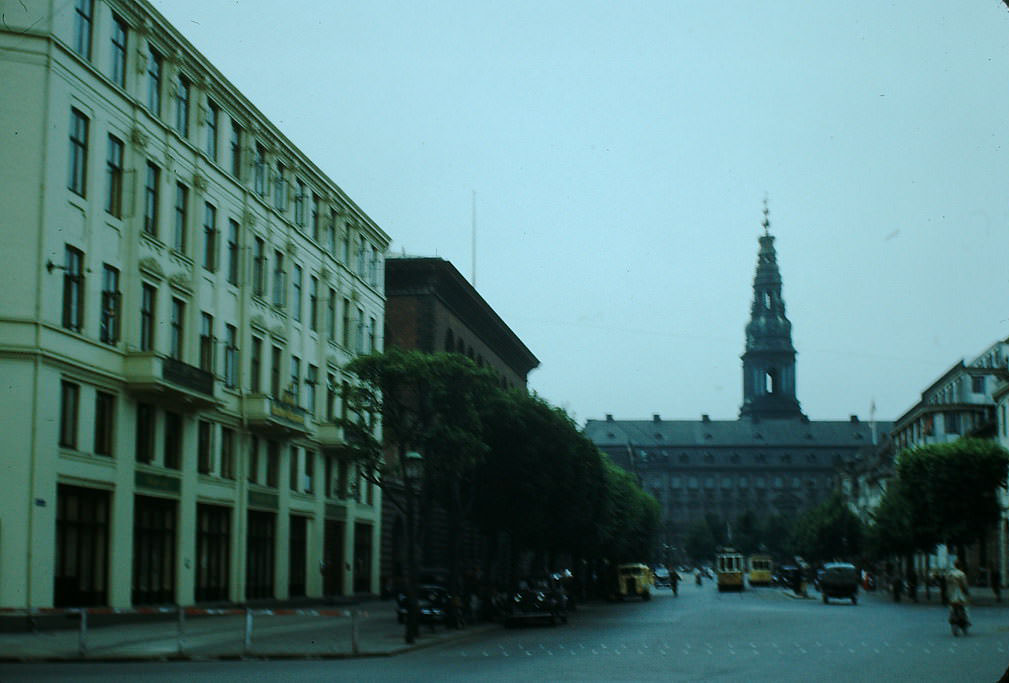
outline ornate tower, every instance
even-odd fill
[[[742,356],[743,374],[743,403],[739,416],[766,419],[801,418],[802,414],[796,395],[795,361],[796,351],[791,340],[791,325],[786,316],[784,302],[781,295],[782,282],[777,263],[773,237],[769,233],[768,209],[765,199],[763,224],[764,234],[759,237],[760,247],[753,287],[754,293],[750,320],[746,327],[746,348]]]

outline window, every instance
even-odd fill
[[[305,227],[305,213],[306,187],[304,182],[300,179],[296,179],[296,191],[294,212],[295,214],[295,223],[301,227]]]
[[[89,119],[77,109],[72,109],[70,127],[70,151],[68,188],[82,197],[86,196],[87,154]]]
[[[952,412],[946,412],[944,415],[944,430],[946,434],[961,434],[960,416],[958,413]]]
[[[280,369],[282,357],[282,349],[274,345],[272,349],[270,387],[271,396],[275,398],[280,398]]]
[[[305,450],[304,455],[304,489],[306,493],[314,493],[314,458],[315,454],[313,451]]]
[[[279,211],[284,211],[286,208],[286,191],[285,168],[284,164],[279,160],[276,162],[273,188],[274,192],[274,206]]]
[[[123,158],[124,146],[122,141],[110,134],[108,138],[107,165],[107,185],[106,204],[105,208],[108,213],[118,218],[122,216],[123,172]]]
[[[985,376],[972,376],[972,392],[976,394],[983,394],[985,391]]]
[[[188,137],[189,129],[189,116],[190,94],[191,87],[190,82],[184,75],[179,75],[177,81],[175,97],[176,101],[176,112],[175,127],[178,133],[183,137]]]
[[[111,39],[111,58],[110,62],[111,66],[110,76],[114,83],[125,88],[126,59],[127,51],[127,35],[128,27],[125,21],[116,15],[113,15],[113,23]]]
[[[311,330],[317,331],[318,303],[318,280],[315,276],[310,276],[309,287],[309,326]]]
[[[341,339],[342,345],[346,347],[349,346],[350,336],[350,302],[348,298],[343,298],[342,323],[342,331]]]
[[[369,319],[368,334],[368,351],[372,352],[376,351],[376,333],[377,323],[376,318],[372,317]]]
[[[241,178],[242,152],[242,140],[243,128],[232,118],[231,125],[230,147],[231,149],[231,173],[236,178]]]
[[[213,372],[214,368],[214,357],[213,316],[204,312],[201,315],[201,327],[199,343],[199,368],[208,372]]]
[[[290,398],[290,402],[295,405],[300,405],[300,359],[292,355],[290,369],[290,382],[288,391]]]
[[[266,158],[265,149],[260,143],[256,143],[255,147],[254,170],[254,191],[261,197],[265,197],[266,193],[265,172],[266,174]]]
[[[86,60],[90,60],[91,56],[91,43],[93,12],[93,0],[76,0],[75,28],[74,37],[74,51]]]
[[[293,292],[292,311],[292,316],[295,321],[301,321],[302,295],[302,284],[303,272],[301,266],[294,264],[292,272],[292,288]]]
[[[96,395],[94,441],[94,453],[98,455],[111,456],[113,452],[113,444],[116,397],[112,394],[97,390]]]
[[[182,361],[184,340],[184,328],[185,302],[173,297],[172,302],[170,326],[170,336],[169,353],[171,357],[177,360]]]
[[[77,332],[81,331],[83,323],[83,296],[84,286],[83,263],[84,255],[82,251],[67,245],[65,251],[62,322],[63,327]]]
[[[261,374],[262,352],[262,340],[256,337],[252,337],[252,342],[250,366],[250,391],[258,394],[261,390]]]
[[[331,373],[327,373],[326,396],[325,415],[325,419],[330,422],[334,421],[335,416],[336,382],[335,375]]]
[[[380,258],[377,248],[373,247],[371,249],[371,255],[369,263],[369,283],[373,286],[379,286],[380,282],[379,280],[380,268]]]
[[[66,448],[77,449],[78,416],[80,387],[74,383],[63,381],[61,385],[61,403],[60,422],[59,445]]]
[[[284,256],[281,251],[275,249],[275,256],[273,278],[273,304],[277,306],[283,306],[285,302]]]
[[[364,353],[364,311],[358,306],[356,313],[355,336],[355,344],[354,349],[356,353]]]
[[[156,288],[148,284],[142,284],[141,312],[140,339],[140,350],[147,351],[153,350],[154,346],[155,314]]]
[[[366,274],[365,256],[366,252],[366,242],[364,236],[360,236],[359,239],[357,253],[357,273],[360,278],[365,278]]]
[[[299,463],[299,448],[295,446],[290,447],[289,468],[289,488],[293,491],[298,491],[299,489],[298,483]]]
[[[258,437],[253,435],[250,439],[249,462],[247,474],[248,481],[252,483],[257,483],[258,479],[259,459],[259,441]]]
[[[120,335],[121,305],[121,294],[119,290],[119,271],[105,263],[103,270],[103,275],[101,301],[100,338],[102,342],[113,344],[119,341]]]
[[[306,389],[306,407],[310,415],[314,418],[316,409],[316,403],[318,376],[318,367],[310,364],[307,369],[307,373],[305,381]]]
[[[265,243],[263,239],[255,236],[253,244],[252,275],[253,295],[261,297],[265,295],[265,274],[266,268],[265,263],[266,259],[265,254]]]
[[[328,292],[329,294],[327,302],[327,330],[329,341],[336,341],[336,322],[337,314],[336,310],[337,304],[337,298],[335,290],[329,287]]]
[[[218,142],[217,138],[218,134],[219,108],[214,102],[208,100],[207,105],[206,120],[207,132],[205,151],[209,158],[216,163],[217,160]]]
[[[235,326],[226,323],[225,348],[225,361],[224,374],[225,386],[231,388],[237,387],[239,360],[238,362],[237,330]]]
[[[275,441],[268,441],[267,446],[266,479],[266,486],[276,488],[278,484],[279,464],[279,444]]]
[[[350,229],[348,228],[344,230],[341,249],[341,261],[349,267],[350,259],[350,246],[351,238]]]
[[[186,239],[188,223],[188,196],[189,190],[187,186],[182,183],[177,183],[176,189],[175,208],[175,225],[173,246],[176,251],[184,254],[186,250]]]
[[[136,413],[136,449],[135,458],[138,463],[152,463],[154,455],[153,443],[155,424],[155,410],[152,405],[145,403],[138,403]]]
[[[206,202],[204,216],[204,236],[203,267],[210,272],[216,271],[216,264],[217,258],[216,249],[217,241],[216,218],[216,207],[208,202]]]
[[[234,430],[228,428],[222,427],[221,432],[221,439],[220,472],[221,477],[228,479],[235,479],[234,466]]]
[[[312,238],[317,241],[319,240],[320,205],[318,196],[313,191],[311,198],[311,220]]]
[[[345,460],[341,459],[338,463],[337,474],[337,487],[336,496],[340,498],[346,498],[349,478],[349,463]]]
[[[337,249],[336,244],[337,218],[337,213],[336,209],[332,209],[330,213],[330,219],[327,228],[327,238],[326,242],[329,251],[335,258]]]
[[[148,54],[147,71],[147,107],[151,114],[160,118],[161,112],[161,96],[162,68],[163,58],[156,50],[150,49]]]
[[[227,281],[232,284],[238,285],[239,261],[239,225],[237,221],[229,218],[229,226],[227,248],[228,253],[227,260]]]
[[[145,188],[144,223],[144,232],[152,236],[157,237],[158,229],[157,217],[158,213],[158,195],[160,168],[149,160],[147,164]]]
[[[201,474],[208,474],[212,471],[213,465],[212,437],[213,431],[213,424],[207,421],[200,420],[198,427],[198,446],[197,450],[198,462],[198,472]]]
[[[166,411],[165,416],[164,453],[164,467],[172,469],[180,469],[182,453],[182,418],[180,414],[174,412]]]

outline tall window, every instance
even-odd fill
[[[335,402],[337,391],[336,379],[334,373],[327,373],[326,394],[326,403],[324,413],[325,420],[332,422],[335,418]]]
[[[64,276],[62,324],[65,328],[75,331],[81,331],[83,323],[83,293],[84,287],[83,260],[84,256],[82,251],[66,245]]]
[[[61,385],[61,405],[60,422],[59,445],[63,447],[77,449],[77,434],[80,387],[74,383],[63,381]]]
[[[123,156],[124,146],[122,141],[110,134],[108,138],[107,163],[107,185],[106,204],[105,208],[108,213],[118,218],[122,216],[123,170]]]
[[[154,116],[160,117],[161,113],[161,104],[162,70],[163,58],[157,51],[152,48],[148,51],[147,72],[147,107]]]
[[[333,257],[336,258],[337,220],[337,213],[336,209],[331,209],[329,222],[327,228],[327,239],[326,241],[328,250]]]
[[[216,269],[217,253],[216,255],[217,243],[216,214],[216,207],[208,202],[206,202],[204,216],[204,236],[203,267],[213,273]]]
[[[318,280],[315,276],[310,276],[309,287],[309,326],[312,331],[317,330],[318,316]]]
[[[154,451],[155,409],[151,404],[143,403],[138,403],[136,409],[136,428],[135,457],[137,462],[144,463],[149,463],[153,462]]]
[[[191,89],[190,82],[186,77],[180,74],[177,81],[175,97],[176,101],[176,114],[175,127],[178,133],[183,137],[188,137],[189,129],[189,121],[190,93]]]
[[[259,438],[256,436],[251,436],[250,442],[249,459],[247,478],[250,483],[258,483],[259,457]]]
[[[279,159],[276,163],[273,190],[274,188],[274,206],[279,211],[284,211],[286,208],[286,193],[285,166]]]
[[[233,118],[231,122],[230,146],[231,154],[231,172],[234,177],[241,178],[242,162],[242,137],[243,129]]]
[[[306,407],[310,415],[314,417],[316,409],[318,374],[318,367],[310,364],[308,367],[305,381],[306,389]]]
[[[304,452],[304,489],[306,493],[314,493],[314,470],[315,452],[306,449]]]
[[[98,391],[96,395],[94,435],[94,453],[98,455],[111,456],[113,452],[113,442],[115,414],[115,395],[106,392]]]
[[[171,357],[181,361],[183,356],[184,340],[184,327],[185,303],[181,300],[173,298],[172,302],[170,326],[170,337],[169,352]]]
[[[121,294],[119,290],[119,271],[105,263],[103,270],[101,301],[100,338],[102,342],[114,344],[119,341],[120,335],[121,307]]]
[[[376,247],[372,246],[369,264],[369,283],[373,286],[377,286],[381,283],[379,281],[380,267],[380,260],[379,253]]]
[[[311,198],[311,220],[312,236],[314,240],[319,241],[320,208],[319,203],[319,198],[313,191]]]
[[[209,474],[212,470],[213,465],[212,436],[213,424],[209,422],[201,420],[198,425],[198,447],[197,451],[198,461],[198,472],[202,474]]]
[[[366,256],[366,242],[364,236],[360,236],[358,241],[357,258],[357,274],[363,279],[366,275],[365,254]]]
[[[292,289],[293,293],[292,310],[292,316],[295,321],[301,321],[302,295],[302,286],[303,272],[301,266],[294,264],[292,271]]]
[[[207,131],[205,150],[209,158],[213,161],[217,161],[218,142],[217,138],[218,134],[219,108],[213,101],[208,100],[207,105],[206,121]]]
[[[199,368],[208,372],[213,372],[214,368],[214,355],[213,316],[204,312],[201,315],[201,324],[199,344]]]
[[[229,219],[229,226],[227,242],[227,281],[232,284],[238,285],[239,261],[239,223],[233,219]]]
[[[299,448],[296,446],[291,446],[290,450],[289,465],[289,488],[293,491],[298,491],[299,489],[298,481],[299,467]]]
[[[271,396],[275,398],[280,398],[280,380],[282,353],[282,349],[274,345],[272,349],[270,387]]]
[[[263,239],[255,236],[253,246],[253,272],[252,276],[253,292],[254,296],[264,296],[265,292],[265,276],[266,268],[265,243]]]
[[[189,189],[184,183],[177,183],[176,187],[175,206],[175,218],[174,241],[173,245],[176,251],[184,254],[186,250],[186,241],[188,218],[188,203]]]
[[[140,341],[140,349],[144,351],[149,351],[154,349],[155,313],[156,289],[154,286],[144,283],[142,287],[141,310]]]
[[[224,373],[225,385],[230,388],[237,386],[238,378],[238,361],[237,330],[235,326],[227,324],[225,338],[225,364]]]
[[[334,288],[328,288],[327,311],[327,336],[330,341],[336,341],[337,297]]]
[[[267,442],[266,480],[266,486],[274,488],[278,487],[279,461],[279,443],[271,440]]]
[[[369,318],[368,331],[368,345],[367,349],[370,353],[376,351],[376,334],[377,322],[375,317]]]
[[[364,341],[364,311],[359,307],[356,312],[355,331],[355,340],[354,351],[360,354],[365,352]]]
[[[273,278],[273,304],[279,306],[283,306],[285,302],[284,254],[281,251],[275,249],[275,256]]]
[[[264,146],[257,142],[255,146],[254,169],[254,191],[261,197],[266,197],[266,183],[265,179],[266,173],[266,155]]]
[[[261,378],[262,348],[263,344],[261,339],[256,337],[252,337],[252,343],[250,361],[250,391],[258,394],[261,390]]]
[[[306,191],[305,183],[301,180],[297,178],[296,183],[296,191],[294,212],[295,214],[295,222],[299,227],[304,227],[306,218],[305,213]]]
[[[180,414],[174,412],[166,411],[165,416],[164,453],[164,467],[172,469],[180,469],[182,453],[182,418]]]
[[[127,33],[128,27],[125,21],[118,16],[113,15],[113,22],[111,40],[111,58],[110,62],[111,66],[110,76],[114,83],[125,88],[126,61],[127,49]]]
[[[235,475],[234,468],[234,430],[222,426],[221,431],[221,442],[220,473],[221,477],[228,479],[234,479]]]
[[[344,347],[349,347],[350,341],[350,332],[351,326],[350,322],[351,308],[349,299],[345,297],[342,302],[343,306],[342,313],[342,319],[341,342]]]
[[[290,368],[291,372],[289,388],[289,394],[290,402],[295,405],[300,405],[300,359],[292,355]]]
[[[74,49],[79,55],[85,59],[90,60],[91,56],[91,43],[93,12],[93,0],[76,0],[75,26],[74,39]]]
[[[145,189],[144,232],[152,236],[156,237],[158,233],[158,196],[160,168],[149,160],[147,163]]]
[[[350,248],[351,236],[349,227],[346,227],[343,233],[341,247],[341,260],[349,269],[350,265]]]
[[[86,196],[87,156],[89,119],[77,109],[72,108],[70,126],[70,148],[68,188],[82,197]]]

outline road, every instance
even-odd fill
[[[429,681],[516,680],[887,681],[997,681],[1009,663],[1009,607],[979,607],[972,610],[973,629],[967,638],[953,638],[945,621],[945,609],[935,604],[893,604],[880,595],[863,595],[857,607],[841,600],[824,606],[819,600],[794,598],[775,588],[753,589],[740,594],[719,594],[709,582],[701,588],[683,583],[678,598],[663,588],[651,601],[588,605],[574,614],[566,626],[534,626],[495,630],[461,641],[393,657],[342,660],[36,664],[8,666],[0,674],[2,680],[73,680],[123,679],[208,681],[323,680]]]

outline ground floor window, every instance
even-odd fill
[[[231,512],[230,508],[200,503],[197,507],[197,547],[196,558],[197,564],[195,596],[198,602],[227,600],[229,596],[230,542]]]
[[[371,591],[372,543],[372,525],[365,523],[356,523],[354,531],[354,593],[367,593]]]
[[[274,558],[275,536],[275,513],[269,512],[249,510],[248,515],[246,581],[246,597],[250,599],[255,598],[268,598],[274,596]]]
[[[343,556],[344,522],[326,519],[325,523],[323,576],[324,580],[324,595],[343,595]]]
[[[60,484],[57,493],[56,536],[54,583],[54,605],[60,607],[98,606],[107,604],[107,573],[109,518],[109,493],[105,491]]]
[[[170,604],[175,602],[175,584],[177,505],[176,501],[144,496],[135,496],[133,547],[133,573],[132,604]]]
[[[293,515],[290,518],[289,587],[289,596],[294,597],[305,596],[306,588],[307,534],[308,518],[303,516]]]

